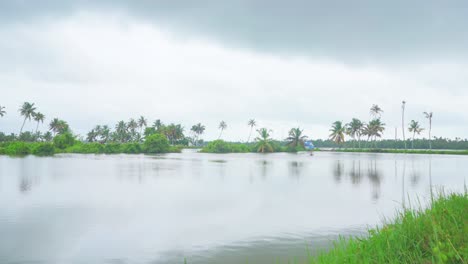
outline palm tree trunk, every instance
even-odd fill
[[[35,133],[36,135],[38,131],[39,121],[38,120]]]
[[[407,147],[405,137],[404,121],[404,107],[402,110],[402,132],[403,138],[405,149],[406,151]]]
[[[220,139],[223,131],[223,129],[221,129],[221,131],[219,135],[218,140]]]
[[[20,136],[21,135],[26,121],[26,116],[24,120],[21,128],[18,136]]]
[[[253,127],[251,127],[249,135],[247,142],[248,144],[250,141],[250,140],[252,132]]]
[[[413,133],[412,144],[412,148],[414,151],[414,144],[415,132]]]
[[[432,140],[431,137],[431,131],[432,123],[430,119],[429,137],[429,142],[430,150],[432,150],[432,146],[431,141]]]

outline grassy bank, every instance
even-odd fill
[[[354,152],[358,153],[362,152],[367,153],[396,153],[417,154],[440,154],[461,155],[468,155],[468,150],[414,150],[410,149],[406,150],[402,149],[377,149],[367,148],[363,149],[363,148],[359,149],[349,148],[335,148],[337,149],[323,150],[321,151],[342,152]]]
[[[261,148],[258,143],[243,143],[227,142],[223,140],[216,140],[210,142],[202,148],[200,152],[207,153],[258,153]],[[290,147],[287,143],[278,141],[272,141],[267,143],[272,148],[264,152],[294,152],[303,151],[305,150],[302,146],[294,147]]]
[[[130,154],[141,154],[146,153],[150,154],[163,153],[180,152],[182,147],[169,145],[169,144],[165,136],[158,134],[149,136],[144,142],[120,143],[108,143],[104,144],[98,143],[85,143],[77,140],[70,134],[57,135],[52,142],[29,142],[17,141],[0,143],[0,155],[19,156],[31,155],[42,156],[50,156],[55,154],[64,153],[95,154],[119,154],[123,153]]]
[[[406,209],[398,213],[395,219],[379,228],[369,230],[368,238],[359,238],[341,239],[335,243],[332,249],[308,260],[309,264],[318,263],[467,263],[468,259],[468,194],[453,194],[441,196],[432,203],[429,208],[416,210]]]

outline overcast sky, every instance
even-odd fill
[[[47,119],[58,117],[69,122],[74,132],[83,135],[97,124],[114,125],[117,121],[145,115],[149,120],[182,123],[188,131],[192,124],[200,122],[207,126],[205,140],[218,137],[218,121],[225,120],[228,125],[224,138],[231,140],[246,140],[249,131],[247,120],[255,117],[259,126],[272,128],[274,138],[285,138],[290,127],[300,126],[310,138],[327,138],[330,124],[338,119],[347,122],[354,117],[368,121],[371,104],[377,104],[384,109],[382,119],[387,125],[384,137],[393,138],[395,126],[401,127],[401,100],[407,100],[406,124],[413,118],[427,127],[422,111],[434,111],[433,135],[445,137],[468,137],[468,1],[308,1],[125,1],[121,0],[83,1],[50,0],[36,1],[4,1],[0,2],[0,105],[6,106],[7,115],[0,119],[0,131],[17,133],[22,122],[18,109],[24,101],[34,102]],[[31,122],[26,129],[35,127]]]

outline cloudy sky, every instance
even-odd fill
[[[193,123],[203,122],[207,128],[205,139],[217,138],[219,120],[226,120],[228,127],[224,137],[231,140],[246,140],[249,131],[247,120],[255,117],[259,126],[271,128],[276,139],[285,137],[290,127],[299,126],[312,138],[326,138],[331,123],[336,120],[349,121],[353,116],[368,121],[371,104],[378,104],[384,109],[383,120],[388,126],[384,137],[393,138],[395,127],[400,127],[401,101],[407,100],[407,124],[412,118],[428,126],[421,112],[434,111],[433,135],[447,137],[468,137],[468,1],[307,1],[134,1],[112,0],[92,1],[76,0],[12,1],[1,0],[0,5],[0,105],[6,106],[7,115],[0,119],[0,130],[17,133],[22,123],[18,110],[23,101],[33,102],[49,118],[59,117],[68,121],[75,133],[84,134],[96,124],[109,124],[143,115],[151,120],[160,119],[164,122],[181,122],[188,130]]]

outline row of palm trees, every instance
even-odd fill
[[[345,124],[341,121],[335,121],[331,126],[329,138],[336,143],[343,143],[345,140],[345,135],[350,136],[353,140],[358,142],[358,147],[361,148],[361,136],[367,137],[367,142],[373,141],[375,147],[376,145],[377,138],[381,138],[385,129],[385,124],[381,120],[381,116],[384,111],[378,105],[374,104],[370,109],[370,114],[372,118],[367,124],[354,117],[349,123]],[[414,150],[414,140],[416,135],[419,135],[424,130],[418,121],[412,120],[409,124],[408,131],[412,133],[412,147]],[[433,112],[423,112],[424,117],[428,119],[429,123],[429,146],[432,150],[431,137],[432,122]],[[406,148],[405,128],[404,113],[406,105],[406,101],[402,101],[402,130],[403,140]],[[397,140],[396,131],[395,133],[395,140]]]

